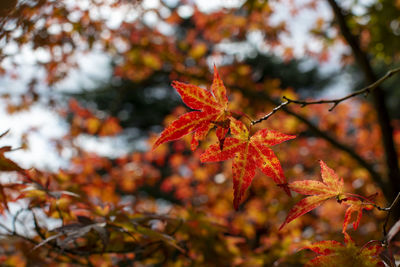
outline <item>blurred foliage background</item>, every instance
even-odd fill
[[[238,212],[233,209],[231,162],[200,164],[199,156],[207,146],[216,142],[215,132],[210,133],[197,151],[190,151],[190,137],[163,145],[154,152],[150,149],[158,134],[172,121],[189,110],[171,86],[174,79],[209,89],[212,81],[212,67],[216,65],[228,91],[231,110],[244,112],[254,119],[266,114],[279,104],[283,96],[295,99],[316,99],[327,97],[339,97],[370,84],[345,37],[330,1],[302,0],[194,1],[151,0],[139,1],[120,0],[86,1],[16,0],[0,3],[0,60],[2,117],[16,118],[18,124],[29,125],[34,110],[40,108],[40,117],[47,113],[57,114],[62,134],[48,141],[57,153],[44,159],[63,163],[56,169],[26,166],[27,172],[16,167],[2,168],[1,209],[4,220],[0,242],[0,262],[5,266],[173,266],[301,266],[312,258],[314,253],[300,249],[315,241],[328,240],[343,241],[342,228],[345,207],[332,200],[278,231],[289,210],[302,196],[296,195],[291,199],[266,176],[258,171]],[[377,203],[384,207],[394,199],[399,182],[390,173],[377,110],[371,96],[354,98],[339,105],[330,113],[328,105],[289,106],[253,129],[267,128],[298,136],[295,140],[273,147],[289,182],[308,179],[320,180],[318,160],[323,160],[343,178],[347,191],[366,196],[379,192]],[[350,1],[337,1],[348,29],[357,40],[359,52],[366,57],[377,79],[399,65],[400,2],[391,0]],[[399,74],[383,83],[385,106],[390,116],[394,152],[400,148]],[[370,240],[381,239],[381,227],[386,215],[376,209],[365,213],[358,231],[348,230],[360,247]],[[35,151],[30,137],[40,130],[40,125],[24,130],[17,138],[22,150],[5,154],[20,165],[25,151]],[[83,69],[96,70],[99,75],[88,78]],[[16,125],[2,125],[1,131],[9,129],[11,136]],[[105,143],[111,144],[106,153],[99,148]],[[22,121],[19,114],[28,114],[28,119]],[[93,59],[106,58],[102,65]]]

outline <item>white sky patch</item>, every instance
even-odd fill
[[[283,45],[293,48],[295,57],[304,57],[304,48],[308,46],[314,47],[316,52],[320,49],[318,41],[310,37],[309,31],[313,28],[318,17],[323,17],[326,21],[333,17],[330,9],[324,1],[321,1],[317,7],[318,11],[304,10],[293,16],[284,1],[281,2],[275,2],[273,4],[275,12],[271,17],[272,22],[277,25],[284,21],[289,29],[289,34],[281,34]],[[296,4],[299,6],[309,1],[299,0],[295,0]]]
[[[143,19],[144,23],[148,25],[150,27],[155,27],[159,21],[159,19],[157,13],[154,11],[148,11],[144,14]]]
[[[205,0],[196,0],[192,1],[195,2],[201,12],[212,12],[218,10],[222,8],[233,8],[238,7],[244,3],[246,1],[242,0],[211,0],[213,1]]]
[[[10,212],[6,212],[6,213],[0,217],[3,223],[8,229],[13,230],[14,226],[17,233],[28,237],[32,237],[36,235],[34,231],[34,221],[33,216],[31,212],[23,209],[26,209],[28,205],[24,199],[22,199],[15,202],[8,202]],[[60,219],[49,218],[42,210],[38,208],[34,208],[33,211],[37,220],[39,225],[44,227],[46,229],[53,229],[62,225],[62,223]],[[13,223],[13,218],[17,213],[19,214],[15,225]],[[0,229],[0,232],[5,232],[5,229]]]
[[[193,15],[194,11],[193,7],[188,5],[181,5],[183,6],[179,6],[177,10],[179,16],[182,18],[186,19]]]
[[[83,89],[88,90],[95,88],[100,84],[108,80],[111,74],[110,56],[104,53],[100,52],[91,52],[89,53],[79,53],[75,56],[80,60],[77,60],[79,68],[70,70],[67,77],[63,80],[55,85],[56,89],[61,91],[70,93],[79,92]]]
[[[143,0],[141,4],[144,9],[154,9],[159,7],[160,5],[160,1],[158,0]]]
[[[75,139],[75,144],[81,147],[86,151],[96,153],[101,156],[105,156],[114,158],[129,153],[129,147],[127,147],[125,142],[119,138],[109,137],[103,137],[93,138],[93,136],[82,134]]]
[[[293,47],[294,57],[299,58],[303,58],[305,54],[305,49],[307,48],[311,51],[317,53],[321,51],[323,47],[323,42],[310,36],[309,31],[313,28],[318,17],[323,18],[327,21],[333,20],[331,9],[325,1],[321,1],[318,3],[317,10],[303,10],[293,16],[284,1],[279,2],[275,0],[274,8],[277,12],[271,16],[274,23],[279,24],[281,21],[286,23],[290,34],[281,34],[281,40],[284,47]],[[343,54],[348,52],[348,47],[341,43],[338,43],[329,47],[329,58],[327,62],[318,63],[317,60],[310,58],[310,62],[314,62],[314,64],[319,64],[321,73],[326,75],[330,73],[340,71],[342,67],[340,63],[341,57]],[[336,97],[339,95],[344,95],[351,91],[351,80],[341,74],[336,81],[336,82],[332,84],[317,97]],[[308,2],[307,0],[295,0],[296,4],[300,6],[301,5]],[[273,51],[280,53],[283,55],[283,51]],[[364,0],[363,2],[368,2],[368,0]]]
[[[161,33],[167,36],[170,36],[174,34],[174,27],[169,24],[162,21],[160,21],[160,22],[157,26],[157,30]]]
[[[55,146],[50,140],[56,138],[60,138],[65,134],[66,126],[65,122],[60,119],[57,114],[50,112],[47,108],[36,105],[32,106],[28,111],[18,112],[13,115],[7,114],[4,109],[4,102],[0,102],[1,107],[0,112],[0,120],[2,123],[0,127],[0,133],[10,130],[8,134],[0,139],[0,147],[5,146],[12,146],[13,149],[21,147],[21,136],[32,128],[37,129],[28,133],[28,140],[29,150],[18,150],[7,153],[7,157],[19,163],[24,168],[30,168],[34,166],[40,169],[49,170],[56,170],[64,164],[58,156]]]
[[[34,55],[37,61],[42,63],[46,63],[50,62],[51,58],[51,55],[49,51],[41,47],[40,47],[36,49],[34,53],[36,55]]]

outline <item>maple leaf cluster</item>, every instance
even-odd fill
[[[322,182],[311,180],[295,181],[289,184],[286,181],[280,162],[270,147],[295,138],[295,136],[285,134],[272,130],[265,129],[259,130],[251,135],[251,128],[233,116],[233,113],[228,110],[228,101],[226,89],[219,75],[216,67],[214,65],[214,78],[211,87],[211,92],[200,87],[175,81],[172,85],[180,95],[183,101],[188,107],[199,110],[189,112],[181,116],[170,124],[161,134],[153,146],[153,150],[163,143],[178,139],[188,134],[193,134],[191,146],[192,150],[196,149],[199,141],[203,140],[211,129],[215,128],[219,143],[209,146],[200,157],[201,162],[212,162],[225,161],[233,158],[232,170],[234,194],[234,206],[237,210],[245,192],[250,185],[258,168],[267,176],[273,179],[276,184],[284,189],[287,194],[291,196],[290,190],[308,196],[296,204],[290,211],[280,229],[293,220],[316,208],[329,199],[334,199],[349,206],[345,214],[345,219],[343,225],[344,234],[351,219],[351,213],[357,212],[357,218],[353,225],[354,229],[357,229],[361,219],[363,209],[372,210],[373,198],[361,199],[344,193],[344,184],[342,179],[322,161],[320,161]],[[229,130],[230,136],[226,137]]]
[[[347,227],[351,219],[351,215],[355,212],[357,213],[357,217],[353,224],[355,231],[358,227],[362,216],[362,209],[371,210],[373,207],[373,200],[377,194],[376,194],[364,199],[360,195],[359,197],[349,196],[344,191],[344,186],[343,179],[338,177],[337,174],[322,161],[320,161],[322,181],[323,182],[312,180],[295,181],[289,184],[290,189],[296,192],[307,196],[295,205],[290,211],[286,219],[279,229],[281,229],[288,223],[323,204],[327,199],[335,199],[339,202],[350,206],[346,210],[342,233],[346,233]]]
[[[153,150],[165,142],[178,139],[188,134],[192,134],[191,150],[195,150],[201,140],[205,138],[211,129],[216,128],[216,133],[219,142],[208,147],[200,156],[201,162],[214,162],[225,161],[233,158],[232,169],[234,196],[233,205],[237,211],[243,196],[253,180],[257,167],[270,178],[290,196],[292,191],[307,196],[292,207],[280,228],[280,230],[290,222],[320,206],[329,199],[335,199],[338,203],[348,205],[345,215],[342,231],[345,237],[346,246],[336,241],[323,241],[305,247],[321,255],[308,262],[307,266],[335,266],[342,261],[344,267],[351,261],[351,266],[375,266],[383,264],[378,256],[383,249],[382,244],[357,248],[347,232],[347,228],[353,213],[358,213],[352,227],[356,230],[359,226],[363,210],[371,210],[374,206],[374,199],[377,194],[365,198],[361,196],[344,192],[344,182],[338,175],[321,160],[320,162],[322,181],[309,180],[295,181],[287,184],[280,162],[270,147],[295,138],[295,136],[281,133],[273,130],[263,129],[251,134],[252,121],[249,126],[236,118],[228,108],[228,100],[225,87],[214,65],[214,78],[211,88],[211,92],[200,87],[175,81],[172,85],[180,95],[184,103],[189,107],[199,111],[192,111],[181,116],[170,124],[161,134],[153,146]]]
[[[137,265],[188,266],[286,266],[292,255],[300,263],[303,252],[291,255],[297,248],[300,233],[320,238],[315,218],[304,216],[304,221],[295,220],[321,206],[321,216],[332,229],[340,228],[344,238],[344,244],[332,240],[319,242],[303,247],[318,254],[306,266],[382,266],[383,251],[389,259],[386,263],[392,267],[398,254],[393,238],[400,230],[400,220],[384,237],[384,242],[372,242],[358,248],[348,235],[350,224],[355,230],[359,228],[364,210],[381,209],[376,203],[376,188],[370,183],[357,187],[372,178],[389,200],[393,191],[399,191],[396,183],[398,175],[381,160],[383,154],[381,140],[387,138],[381,132],[373,105],[367,102],[356,102],[359,109],[355,115],[352,104],[340,104],[329,117],[325,107],[318,105],[303,109],[293,103],[268,121],[269,128],[263,129],[238,109],[258,113],[270,104],[279,111],[279,99],[283,89],[286,97],[297,99],[296,93],[309,86],[319,89],[321,79],[310,72],[301,72],[298,78],[284,73],[295,69],[289,64],[270,68],[268,58],[263,49],[255,48],[256,57],[233,58],[232,63],[225,64],[224,84],[215,67],[213,82],[209,90],[177,81],[171,83],[191,111],[185,114],[180,106],[169,117],[184,114],[169,125],[157,140],[151,138],[147,141],[153,145],[153,151],[127,153],[116,158],[110,158],[85,150],[80,137],[108,138],[123,133],[123,127],[138,127],[136,117],[153,126],[176,105],[176,101],[162,101],[162,113],[158,113],[158,104],[149,101],[147,110],[131,101],[137,95],[129,89],[146,90],[172,80],[191,79],[193,84],[202,84],[208,76],[210,58],[231,58],[236,52],[222,50],[221,44],[230,43],[241,46],[254,31],[260,32],[261,41],[273,55],[281,55],[284,63],[296,59],[293,45],[283,41],[293,33],[285,20],[274,24],[272,17],[281,5],[293,15],[303,10],[319,12],[319,1],[288,1],[245,1],[236,7],[204,12],[192,1],[158,1],[158,8],[147,8],[147,1],[90,1],[88,5],[75,1],[14,0],[0,8],[0,39],[15,48],[0,50],[0,74],[18,79],[21,53],[12,50],[23,51],[29,46],[39,55],[49,53],[49,59],[42,60],[40,55],[33,66],[45,70],[44,83],[53,87],[79,65],[82,53],[99,50],[113,57],[113,71],[110,89],[102,90],[99,98],[88,93],[83,98],[96,103],[95,111],[71,100],[67,111],[62,107],[60,113],[68,121],[70,128],[65,136],[55,141],[57,151],[63,158],[70,153],[69,166],[56,172],[22,168],[7,156],[14,150],[9,146],[0,147],[0,197],[0,215],[12,217],[12,225],[0,221],[0,266],[48,265],[85,266]],[[377,12],[375,3],[366,8],[370,20],[365,23],[352,22],[349,28],[353,34],[360,34],[360,46],[372,63],[377,56],[388,64],[398,61],[396,26],[383,34],[380,24],[387,26],[397,19],[398,1],[381,1],[383,9]],[[319,51],[306,44],[303,53],[326,62],[330,56],[329,47],[345,40],[336,29],[332,15],[317,19],[313,29],[309,33],[324,44]],[[25,111],[44,101],[57,110],[59,106],[53,99],[41,96],[42,75],[33,78],[19,102],[13,94],[6,93],[1,95],[9,114]],[[316,161],[325,158],[349,169],[344,180],[320,160],[322,180],[300,180],[313,169]],[[122,18],[119,27],[109,27],[107,10],[131,10],[133,4],[134,13]],[[249,190],[249,198],[237,214],[233,212],[226,177],[233,176],[233,206],[237,211]],[[375,238],[378,225],[375,220],[359,231],[359,235]],[[400,149],[400,128],[396,121],[386,119],[387,124],[393,123],[396,147]],[[341,6],[340,1],[329,1],[351,17],[353,4]],[[354,188],[372,195],[366,197],[346,192],[345,182]],[[299,201],[290,209],[293,200],[285,197],[281,190],[268,190],[275,184]],[[348,53],[341,56],[343,64],[353,64],[355,57]],[[343,225],[337,218],[336,206],[345,207]],[[278,145],[296,137],[268,129],[301,135],[295,142]],[[359,158],[349,155],[361,165],[357,167],[345,154],[352,150]],[[147,22],[147,15],[156,17],[161,26]],[[192,9],[192,15],[181,16],[181,7]],[[46,223],[48,219],[61,222],[55,229]],[[28,134],[24,134],[22,149],[28,148]],[[21,231],[25,219],[29,222],[28,232]],[[148,123],[147,117],[140,114],[158,118],[156,122]],[[228,97],[225,86],[236,89]],[[201,164],[230,160],[228,164]],[[258,174],[265,175],[271,179],[254,179]],[[24,207],[15,212],[15,205],[22,202]],[[110,101],[116,90],[119,101]],[[287,219],[282,218],[284,208],[288,208]],[[178,140],[170,146],[161,145],[172,140]],[[104,110],[118,117],[105,116]],[[192,141],[187,142],[186,135],[192,135]],[[287,177],[294,177],[299,181],[288,181]],[[332,145],[339,150],[332,154]],[[281,231],[274,231],[281,222]],[[125,113],[113,113],[119,108]],[[210,140],[217,140],[206,148]],[[188,148],[194,151],[190,158]],[[396,153],[391,153],[396,163]]]
[[[232,171],[233,176],[234,198],[234,208],[238,209],[243,196],[254,178],[256,169],[259,168],[264,174],[273,179],[278,186],[283,187],[286,193],[290,196],[290,192],[280,162],[270,147],[285,141],[295,138],[295,135],[287,135],[276,131],[264,129],[250,135],[250,128],[240,121],[235,118],[228,108],[228,101],[226,89],[219,75],[216,67],[214,65],[214,78],[211,87],[211,92],[200,87],[175,81],[172,85],[180,95],[184,103],[190,108],[200,110],[198,111],[192,111],[181,116],[167,127],[153,145],[153,150],[163,143],[178,139],[188,134],[193,134],[191,146],[192,150],[196,149],[199,141],[204,139],[212,128],[216,128],[216,134],[220,143],[211,145],[200,157],[202,162],[211,162],[224,161],[233,158]],[[231,137],[225,137],[230,129]]]

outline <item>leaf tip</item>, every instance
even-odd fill
[[[287,220],[285,220],[279,228],[278,231],[281,231],[286,224],[287,224]]]
[[[160,141],[160,137],[158,138],[157,139],[153,144],[151,150],[152,152],[156,150],[156,149],[164,142]]]
[[[323,160],[319,160],[320,168],[322,169],[326,167],[327,166],[325,162]]]
[[[240,194],[236,194],[236,191],[234,194],[234,199],[233,203],[235,211],[238,211],[239,210],[239,206],[241,201],[242,196]]]
[[[220,80],[220,79],[217,67],[216,66],[214,62],[214,80]]]
[[[176,89],[177,86],[179,86],[180,82],[175,80],[171,82],[171,86]]]
[[[342,233],[344,234],[344,240],[345,244],[350,244],[354,243],[354,242],[350,235],[346,232]]]

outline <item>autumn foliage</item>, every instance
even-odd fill
[[[251,1],[218,4],[190,1],[61,1],[34,0],[30,1],[10,1],[0,4],[0,78],[4,88],[0,96],[2,123],[0,132],[0,266],[327,266],[397,266],[400,259],[399,231],[400,173],[398,152],[400,148],[399,94],[396,90],[400,73],[398,1],[356,1],[343,4],[339,1]],[[56,117],[60,135],[46,139],[49,146],[37,148],[37,136],[48,136],[41,129],[51,132],[58,130],[46,128],[49,113]],[[102,77],[89,84],[78,79],[85,69],[101,69]],[[343,69],[345,75],[334,74],[324,75],[322,70],[328,65]],[[25,161],[30,151],[42,166]],[[96,59],[106,57],[108,68],[103,70]],[[329,84],[332,97],[320,98]],[[81,88],[69,91],[72,82]],[[303,25],[305,15],[310,25]]]
[[[215,133],[220,143],[211,145],[200,157],[202,162],[213,162],[222,161],[233,158],[232,168],[234,191],[234,203],[235,209],[238,209],[239,204],[246,190],[249,186],[255,174],[256,167],[260,168],[262,172],[274,180],[277,185],[283,187],[289,196],[290,194],[282,168],[274,153],[269,147],[294,138],[295,136],[286,135],[275,131],[269,131],[266,129],[257,131],[254,135],[249,136],[249,128],[240,121],[234,118],[232,112],[228,110],[228,101],[225,86],[220,78],[216,68],[214,66],[214,79],[211,87],[212,93],[206,90],[193,85],[188,85],[177,82],[173,82],[173,86],[178,92],[187,106],[194,109],[199,109],[202,111],[193,111],[183,115],[173,122],[162,132],[160,137],[154,142],[153,149],[165,142],[177,139],[188,134],[193,133],[191,147],[193,151],[198,145],[198,141],[204,139],[211,128],[216,127]],[[232,137],[226,137],[226,133],[230,130]]]

